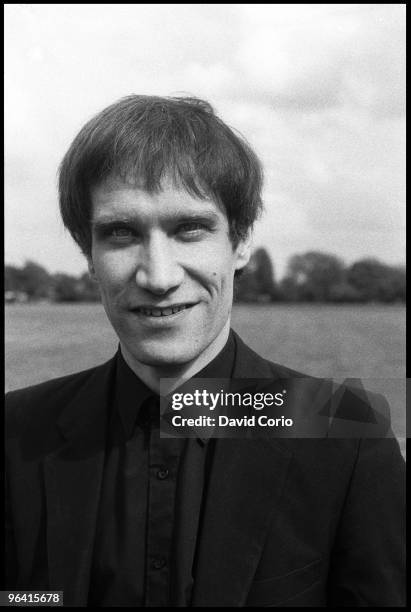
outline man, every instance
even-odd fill
[[[63,220],[88,260],[90,272],[99,285],[104,308],[120,342],[117,356],[99,367],[8,394],[7,534],[9,589],[64,590],[64,605],[81,606],[403,606],[403,463],[396,439],[255,439],[159,438],[158,405],[161,378],[174,378],[177,385],[192,378],[279,379],[302,375],[258,357],[230,328],[234,276],[249,262],[251,229],[261,210],[262,174],[258,160],[245,141],[218,118],[208,104],[197,99],[130,96],[102,111],[81,130],[64,158],[60,171],[60,204]]]

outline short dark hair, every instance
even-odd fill
[[[91,210],[90,189],[112,174],[137,181],[139,187],[151,193],[161,190],[161,181],[167,175],[193,195],[200,198],[211,197],[225,209],[229,223],[231,240],[234,246],[245,237],[262,210],[261,192],[263,177],[261,163],[245,139],[217,117],[208,102],[193,97],[163,97],[139,95],[130,95],[109,106],[86,123],[72,143],[63,159],[59,169],[59,201],[63,222],[86,256],[91,254],[91,233],[90,222]]]

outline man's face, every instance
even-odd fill
[[[234,271],[245,266],[249,258],[249,244],[240,243],[235,250],[229,238],[229,224],[225,213],[214,201],[197,199],[182,189],[176,188],[171,181],[165,181],[162,192],[151,194],[125,182],[119,178],[111,177],[92,190],[92,251],[89,264],[99,284],[106,313],[122,344],[136,360],[143,364],[160,367],[187,363],[195,359],[218,337],[229,319],[232,305]]]

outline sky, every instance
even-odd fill
[[[82,273],[87,264],[59,218],[57,195],[57,168],[65,152],[82,125],[104,107],[127,94],[192,95],[208,100],[222,119],[244,135],[262,161],[265,173],[264,214],[254,229],[254,247],[266,246],[271,256],[276,278],[284,276],[289,256],[314,249],[339,255],[347,265],[362,257],[374,257],[391,264],[405,263],[405,4],[10,4],[5,4],[5,262],[19,266],[32,259],[53,272]]]

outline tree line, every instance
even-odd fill
[[[248,265],[238,279],[235,295],[236,301],[255,302],[334,302],[338,303],[349,302],[406,302],[406,275],[404,266],[390,266],[372,258],[361,259],[348,266],[339,258],[331,254],[314,251],[294,255],[289,259],[285,275],[280,281],[276,282],[272,262],[266,249],[260,247],[253,254]]]
[[[339,258],[331,254],[313,251],[295,255],[289,259],[285,275],[281,280],[276,281],[272,261],[266,249],[262,247],[254,251],[248,264],[236,279],[234,299],[238,302],[337,302],[382,302],[386,303],[405,302],[406,290],[405,266],[391,266],[372,258],[361,259],[348,266]],[[78,276],[61,273],[50,274],[45,268],[32,261],[28,261],[21,267],[5,265],[5,300],[10,302],[46,300],[56,302],[93,302],[101,300],[98,287],[86,272]]]
[[[56,302],[93,302],[101,300],[97,284],[92,280],[87,272],[77,276],[61,273],[50,274],[44,267],[32,261],[27,261],[24,266],[20,267],[5,265],[5,298],[7,302],[19,302],[44,300]]]

